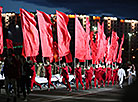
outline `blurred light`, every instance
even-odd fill
[[[133,35],[130,33],[128,33],[129,37],[131,37]]]
[[[93,16],[93,20],[97,19],[95,18],[97,17]]]
[[[121,49],[124,50],[124,48]]]
[[[69,18],[75,18],[75,15],[68,15]]]
[[[125,22],[122,18],[120,21],[120,22],[124,23]]]
[[[133,59],[135,59],[135,56],[132,56]]]
[[[134,51],[134,49],[131,50]]]
[[[106,20],[108,20],[108,18],[106,17],[103,18]]]
[[[20,28],[19,27],[19,25],[16,25],[16,29]]]

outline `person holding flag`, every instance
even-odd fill
[[[45,71],[45,75],[48,81],[48,91],[50,91],[50,86],[51,84],[54,88],[55,90],[56,88],[56,86],[51,83],[51,78],[52,76],[51,69],[52,71],[50,63],[47,59],[46,64],[44,64]]]
[[[65,62],[64,61],[61,68],[62,70],[61,76],[63,76],[62,81],[62,82],[66,87],[67,85],[67,91],[69,88],[69,92],[73,91],[72,90],[69,82],[69,76],[68,69],[68,65],[67,67]],[[65,82],[66,80],[67,84]]]
[[[86,90],[88,90],[90,86],[90,89],[92,88],[92,84],[91,83],[93,75],[93,68],[89,65],[86,70],[86,67],[85,70],[85,76],[86,86]]]
[[[83,91],[84,89],[85,88],[83,83],[82,80],[81,67],[79,66],[79,62],[76,66],[75,71],[76,79],[75,77],[76,83],[76,89],[79,90],[78,83],[79,81],[82,86]]]

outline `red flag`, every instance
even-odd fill
[[[75,58],[77,58],[81,60],[85,60],[86,51],[88,50],[86,50],[85,37],[86,35],[84,30],[81,24],[76,15],[75,16]]]
[[[104,24],[103,22],[101,26],[99,22],[98,23],[98,31],[96,39],[97,49],[97,54],[96,61],[100,60],[99,61],[101,60],[102,61],[105,54],[106,49],[106,45],[107,41],[106,43],[106,37],[104,33]]]
[[[113,62],[116,62],[116,59],[118,50],[119,44],[118,46],[118,41],[116,42],[116,46],[113,56]]]
[[[23,46],[24,48],[26,57],[31,56],[36,56],[38,55],[39,47],[39,38],[38,31],[36,27],[36,22],[34,18],[34,15],[30,13],[25,10],[20,8],[21,18],[22,27],[23,35],[23,42],[24,46]]]
[[[47,14],[43,12],[37,10],[38,23],[39,27],[41,42],[42,52],[42,56],[45,57],[53,58],[53,41],[52,28],[51,27],[52,23],[50,19],[50,16]]]
[[[87,52],[86,53],[85,59],[87,60],[91,60],[92,59],[91,55],[90,44],[89,46],[90,40],[90,26],[89,17],[86,17],[86,34],[85,32],[86,36],[86,40],[85,38],[86,44],[86,46],[85,44]]]
[[[3,52],[3,36],[2,23],[2,7],[0,7],[0,54],[4,53]]]
[[[67,15],[61,12],[57,11],[56,10],[57,20],[57,29],[58,43],[59,57],[61,57],[65,56],[69,54],[70,50],[69,47],[70,49],[70,43],[71,37],[67,28],[67,26],[69,19]]]
[[[105,62],[108,63],[110,62],[108,62],[109,56],[110,51],[109,53],[110,49],[109,51],[110,48],[110,37],[108,37],[107,40],[106,51]]]
[[[119,37],[118,37],[116,32],[113,31],[112,34],[111,40],[111,44],[108,48],[107,61],[108,63],[112,63],[112,59],[114,62],[116,59],[116,55],[114,55],[118,52],[116,52],[118,44],[118,41]]]
[[[121,39],[122,40],[120,45],[119,52],[117,60],[118,63],[122,63],[122,57],[121,59],[122,53],[122,47],[124,40],[124,33]]]
[[[7,47],[8,50],[9,48],[13,49],[13,44],[12,40],[8,39],[6,39]]]
[[[72,61],[72,56],[71,51],[69,54],[65,56],[66,62],[67,63],[71,63]]]

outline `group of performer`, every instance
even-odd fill
[[[82,87],[82,90],[86,89],[87,90],[92,88],[92,80],[94,77],[94,87],[97,88],[97,81],[98,83],[98,87],[99,89],[102,85],[104,88],[107,80],[107,86],[109,86],[109,82],[112,81],[112,85],[114,85],[118,83],[119,79],[118,74],[118,70],[119,70],[118,66],[114,66],[113,69],[109,66],[105,67],[105,65],[101,65],[101,64],[95,66],[97,67],[93,67],[90,63],[87,67],[84,68],[85,78],[85,87],[82,79],[82,69],[80,65],[80,63],[78,63],[75,68],[74,72],[76,73],[74,73],[76,84],[76,90],[79,90],[79,81]],[[56,65],[58,69],[62,69],[61,74],[62,77],[63,75],[62,82],[65,86],[66,84],[67,90],[72,91],[71,86],[69,80],[69,70],[71,73],[71,68],[69,66],[68,67],[64,61],[62,65],[63,66],[60,66]],[[50,87],[50,85],[54,86],[54,90],[55,89],[57,88],[51,83],[51,78],[52,74],[51,71],[51,67],[52,65],[48,62],[50,61],[46,61],[46,64],[44,64],[45,72],[46,72],[46,76],[48,80],[48,88],[51,88]],[[48,89],[49,90],[51,89]]]
[[[45,77],[47,78],[48,82],[48,91],[50,91],[50,86],[53,86],[55,90],[58,87],[51,82],[52,74],[52,66],[57,66],[55,67],[59,70],[61,70],[60,76],[62,76],[62,82],[66,87],[69,92],[73,91],[72,90],[69,80],[69,73],[74,75],[76,83],[76,90],[79,90],[79,83],[81,84],[82,88],[82,90],[87,90],[92,88],[92,80],[94,80],[94,88],[106,87],[105,86],[106,82],[107,82],[107,87],[111,81],[113,86],[114,85],[119,84],[121,88],[124,86],[122,86],[124,75],[126,78],[126,75],[125,70],[121,67],[123,66],[114,65],[113,64],[112,69],[110,65],[103,65],[99,64],[97,65],[89,64],[85,67],[82,68],[80,64],[78,62],[74,68],[72,68],[69,66],[64,62],[60,65],[54,64],[53,65],[48,61],[50,60],[46,60],[42,65],[45,70]],[[19,94],[19,90],[20,86],[23,93],[24,98],[26,99],[26,94],[29,94],[33,89],[34,84],[39,86],[40,90],[42,88],[41,84],[37,82],[36,81],[35,79],[37,75],[35,68],[35,63],[29,60],[28,62],[23,56],[17,56],[13,54],[12,50],[8,52],[8,56],[5,58],[4,63],[3,70],[5,78],[5,87],[7,95],[10,96],[9,89],[9,84],[12,84],[12,86],[14,90],[14,95]],[[129,74],[128,78],[130,82],[131,84],[132,82],[132,78],[131,80],[132,75],[136,75],[135,68],[132,70],[131,66],[129,70],[128,69]],[[84,69],[84,71],[85,77],[82,77],[82,69]],[[84,84],[83,78],[85,78],[85,82],[87,82]],[[73,71],[71,70],[74,69],[74,73],[72,73]],[[17,94],[16,92],[17,89]],[[26,91],[27,89],[27,93]]]

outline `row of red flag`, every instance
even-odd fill
[[[104,33],[104,24],[103,22],[101,26],[99,22],[98,25],[98,32],[96,35],[96,40],[94,43],[93,39],[94,33],[90,31],[90,24],[89,19],[90,18],[86,17],[86,32],[84,29],[81,24],[76,15],[75,16],[75,58],[76,58],[83,62],[86,60],[92,60],[93,65],[94,64],[104,60],[105,57],[105,63],[109,63],[116,62],[121,63],[122,61],[121,54],[122,56],[122,47],[124,40],[124,34],[119,48],[118,40],[119,38],[117,35],[117,33],[113,31],[112,34],[111,38],[109,36],[106,40],[106,37]],[[54,57],[55,61],[57,61],[64,56],[65,56],[67,64],[68,63],[72,62],[72,56],[70,50],[70,43],[71,37],[67,27],[69,20],[68,16],[60,11],[56,11],[57,25],[57,30],[58,44],[55,42],[53,42],[52,26],[51,17],[50,15],[43,12],[37,10],[37,16],[41,42],[42,54],[43,57],[48,57],[52,63]],[[23,35],[23,43],[22,54],[26,57],[35,57],[38,55],[39,49],[39,35],[38,31],[36,27],[37,22],[35,20],[34,15],[27,11],[23,9],[20,9],[21,16],[21,20]],[[2,54],[3,50],[3,40],[2,27],[2,23],[1,18],[2,8],[0,8],[0,54]],[[118,49],[119,49],[118,59],[117,57]],[[111,39],[111,44],[110,45],[110,41]]]

